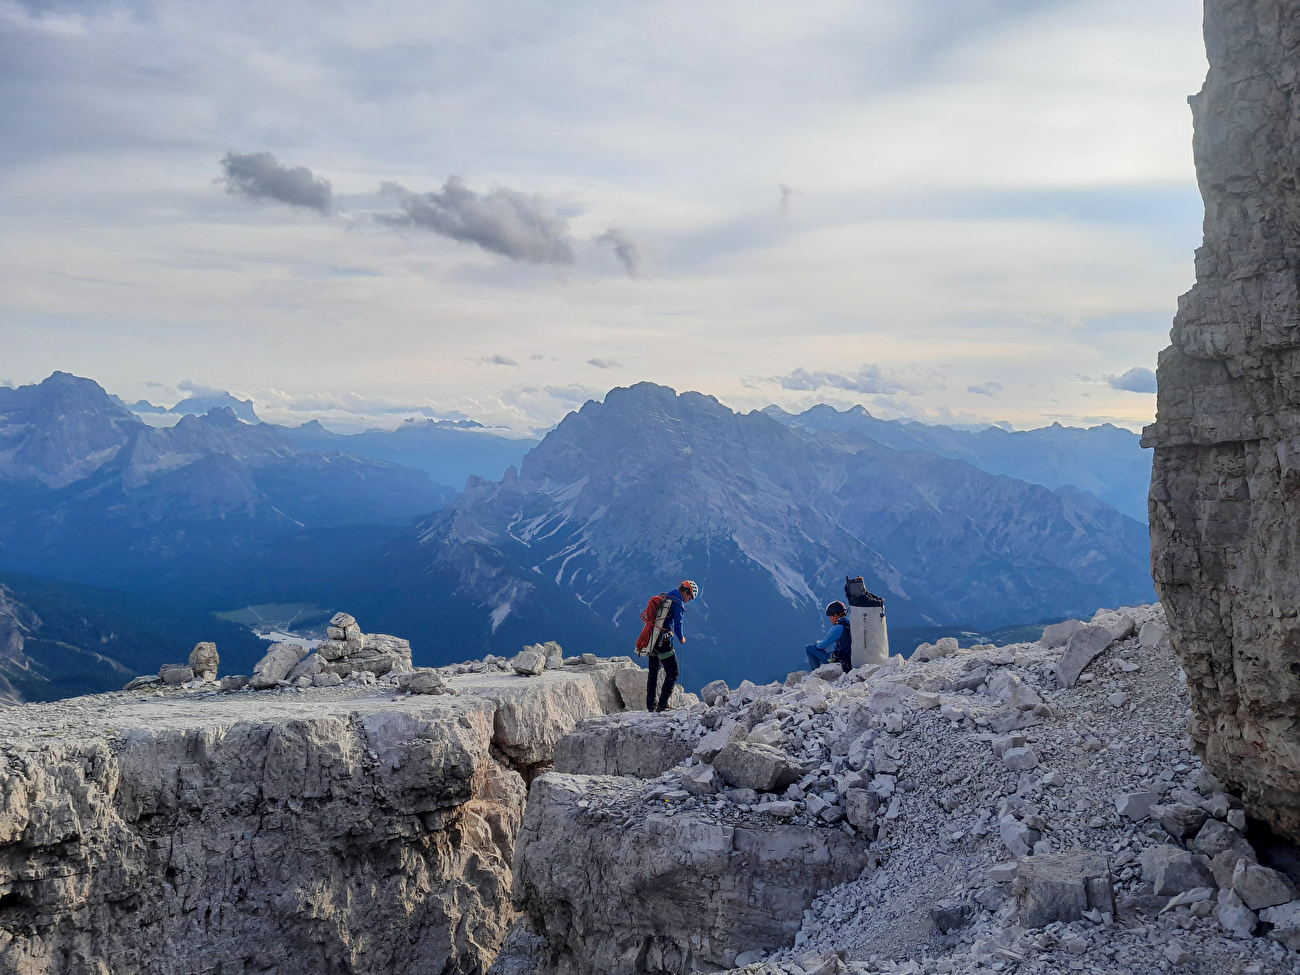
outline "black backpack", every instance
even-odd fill
[[[853,578],[846,577],[845,595],[849,605],[857,607],[884,607],[884,599],[871,592],[865,585],[863,576]]]

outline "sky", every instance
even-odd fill
[[[862,404],[875,415],[965,424],[1140,426],[1154,419],[1154,369],[1180,295],[1191,286],[1201,218],[1186,101],[1205,77],[1199,0],[854,0],[552,3],[287,0],[0,0],[0,382],[35,383],[57,369],[91,377],[118,396],[168,404],[208,387],[253,400],[262,418],[291,425],[315,418],[340,431],[395,425],[408,415],[467,417],[524,434],[542,430],[607,389],[643,380],[710,393],[734,409]]]

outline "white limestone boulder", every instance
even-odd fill
[[[282,643],[273,644],[264,656],[254,667],[250,685],[257,690],[263,690],[276,686],[280,680],[285,680],[293,669],[307,655],[307,648],[299,643]]]
[[[189,666],[195,677],[200,678],[207,682],[216,681],[220,659],[216,644],[211,642],[198,642],[189,655]]]

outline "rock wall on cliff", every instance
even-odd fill
[[[6,709],[0,729],[0,971],[34,975],[116,972],[175,973],[481,973],[492,962],[513,920],[511,859],[524,808],[526,776],[549,763],[554,745],[582,719],[604,713],[596,686],[611,683],[608,671],[632,666],[601,661],[527,677],[484,673],[452,677],[436,696],[367,685],[229,693],[182,688],[104,695]]]
[[[1150,507],[1153,573],[1177,649],[1187,671],[1194,715],[1191,732],[1211,771],[1238,790],[1251,813],[1300,841],[1300,616],[1300,192],[1296,178],[1300,149],[1300,100],[1296,96],[1296,67],[1300,60],[1300,3],[1290,0],[1208,0],[1205,33],[1210,68],[1203,90],[1192,98],[1197,173],[1205,205],[1204,242],[1196,257],[1197,284],[1181,299],[1169,346],[1160,356],[1157,421],[1144,433],[1144,444],[1155,448]]]

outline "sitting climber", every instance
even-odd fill
[[[840,664],[844,672],[851,670],[851,651],[852,645],[849,620],[846,605],[841,601],[837,600],[830,603],[826,608],[826,615],[831,619],[831,628],[821,640],[807,646],[805,650],[810,669],[815,670],[826,663],[835,662]]]
[[[652,628],[648,643],[649,667],[647,686],[646,708],[650,712],[667,710],[669,698],[679,676],[679,666],[673,643],[673,635],[681,645],[686,642],[682,632],[682,620],[686,604],[699,596],[699,587],[694,581],[685,580],[675,589],[662,594],[653,616],[653,622],[646,628]],[[661,666],[664,673],[664,683],[656,701],[656,690]]]

